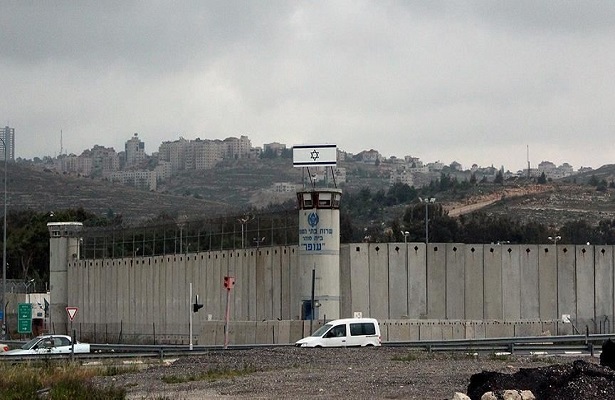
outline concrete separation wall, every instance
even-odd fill
[[[386,322],[386,338],[439,338],[508,336],[548,331],[553,334],[584,333],[612,333],[615,329],[614,246],[524,245],[476,245],[457,243],[442,244],[406,243],[360,243],[343,245],[340,252],[340,316],[349,317],[357,312]],[[237,342],[292,339],[307,333],[301,314],[299,259],[296,246],[277,246],[245,250],[234,250],[114,259],[75,260],[68,263],[67,305],[80,308],[74,323],[83,334],[128,339],[184,340],[187,336],[192,299],[188,298],[189,283],[204,306],[193,318],[195,336],[208,343],[218,343],[226,306],[226,292],[223,287],[223,276],[236,276],[236,285],[230,296],[230,321],[241,321],[229,332]],[[68,327],[60,325],[49,327],[59,333]],[[570,322],[562,323],[562,315],[570,315]],[[320,314],[319,321],[329,317]]]

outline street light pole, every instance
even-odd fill
[[[554,245],[557,245],[557,241],[561,240],[561,236],[555,236],[553,237],[549,236],[548,239],[552,241],[553,241]]]
[[[434,202],[437,200],[434,198],[423,198],[425,199],[419,197],[419,201],[425,205],[425,245],[426,243],[425,250],[425,277],[428,282],[428,274],[429,276],[428,268],[429,264],[428,260],[429,248],[428,244],[429,242],[429,229],[428,220],[429,222],[428,212],[429,204]],[[430,288],[426,287],[425,296],[425,312],[428,317],[429,315],[429,289]]]
[[[30,285],[34,283],[35,280],[33,278],[25,283],[27,299],[27,303],[31,303],[30,298],[30,293],[29,289]]]
[[[424,199],[419,197],[419,201],[424,204],[425,204],[425,242],[427,246],[429,242],[429,226],[428,222],[429,222],[428,212],[429,204],[433,204],[436,200],[435,198],[424,198]]]
[[[245,238],[246,230],[245,232],[246,224],[254,217],[250,215],[247,215],[242,218],[239,218],[238,221],[240,222],[241,226],[241,237],[242,249],[246,248],[245,247]]]
[[[6,293],[6,278],[7,270],[6,272],[7,260],[7,221],[7,181],[8,159],[8,155],[6,143],[4,139],[0,138],[4,148],[4,205],[3,228],[3,256],[2,260],[3,264],[2,271],[3,271],[2,290],[2,302],[1,307],[3,315],[2,326],[2,337],[4,338],[6,334],[6,307],[5,303]]]
[[[555,259],[556,281],[556,289],[559,290],[559,269],[558,262],[559,264],[558,256],[557,243],[560,239],[561,241],[561,236],[557,235],[558,236],[549,236],[548,239],[554,243],[555,249]],[[556,305],[555,305],[557,312],[557,316],[561,315],[561,311],[559,307],[559,302],[556,301]]]
[[[409,232],[407,231],[401,231],[402,234],[404,238],[404,243],[407,244],[407,238],[409,234]]]

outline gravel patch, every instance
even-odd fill
[[[564,363],[571,363],[575,359],[568,357],[471,355],[463,353],[431,353],[391,347],[319,349],[285,347],[281,348],[258,348],[246,350],[220,350],[212,351],[206,355],[181,357],[170,364],[152,366],[138,372],[131,372],[109,377],[96,377],[96,385],[122,387],[127,390],[128,399],[172,399],[176,400],[207,399],[321,399],[335,397],[365,399],[450,399],[456,391],[466,393],[471,375],[484,371],[511,373],[517,372],[521,368],[534,368]],[[210,370],[227,371],[245,371],[238,376],[213,379],[188,380],[184,378],[202,375]],[[599,363],[596,358],[582,357],[586,362]],[[178,383],[166,383],[162,379],[177,378]]]

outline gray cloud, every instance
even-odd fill
[[[413,154],[427,161],[458,161],[463,164],[502,165],[512,169],[524,168],[528,144],[534,164],[548,158],[554,162],[597,166],[612,162],[613,154],[605,144],[610,138],[615,122],[610,106],[615,98],[613,79],[615,28],[611,27],[615,6],[608,2],[553,2],[549,1],[491,2],[297,1],[287,1],[170,2],[39,3],[15,2],[4,6],[0,18],[0,78],[5,96],[0,101],[4,121],[17,128],[18,156],[27,157],[58,154],[60,128],[64,133],[64,147],[76,153],[97,143],[123,150],[123,143],[136,131],[146,142],[148,152],[156,151],[161,141],[183,137],[219,138],[248,134],[255,145],[275,141],[292,144],[331,142],[352,153],[373,147],[388,156]]]

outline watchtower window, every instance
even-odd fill
[[[341,194],[337,193],[334,193],[333,196],[332,207],[335,208],[339,208],[340,206],[340,204]]]
[[[330,208],[331,206],[331,193],[319,193],[318,200],[318,208]]]

